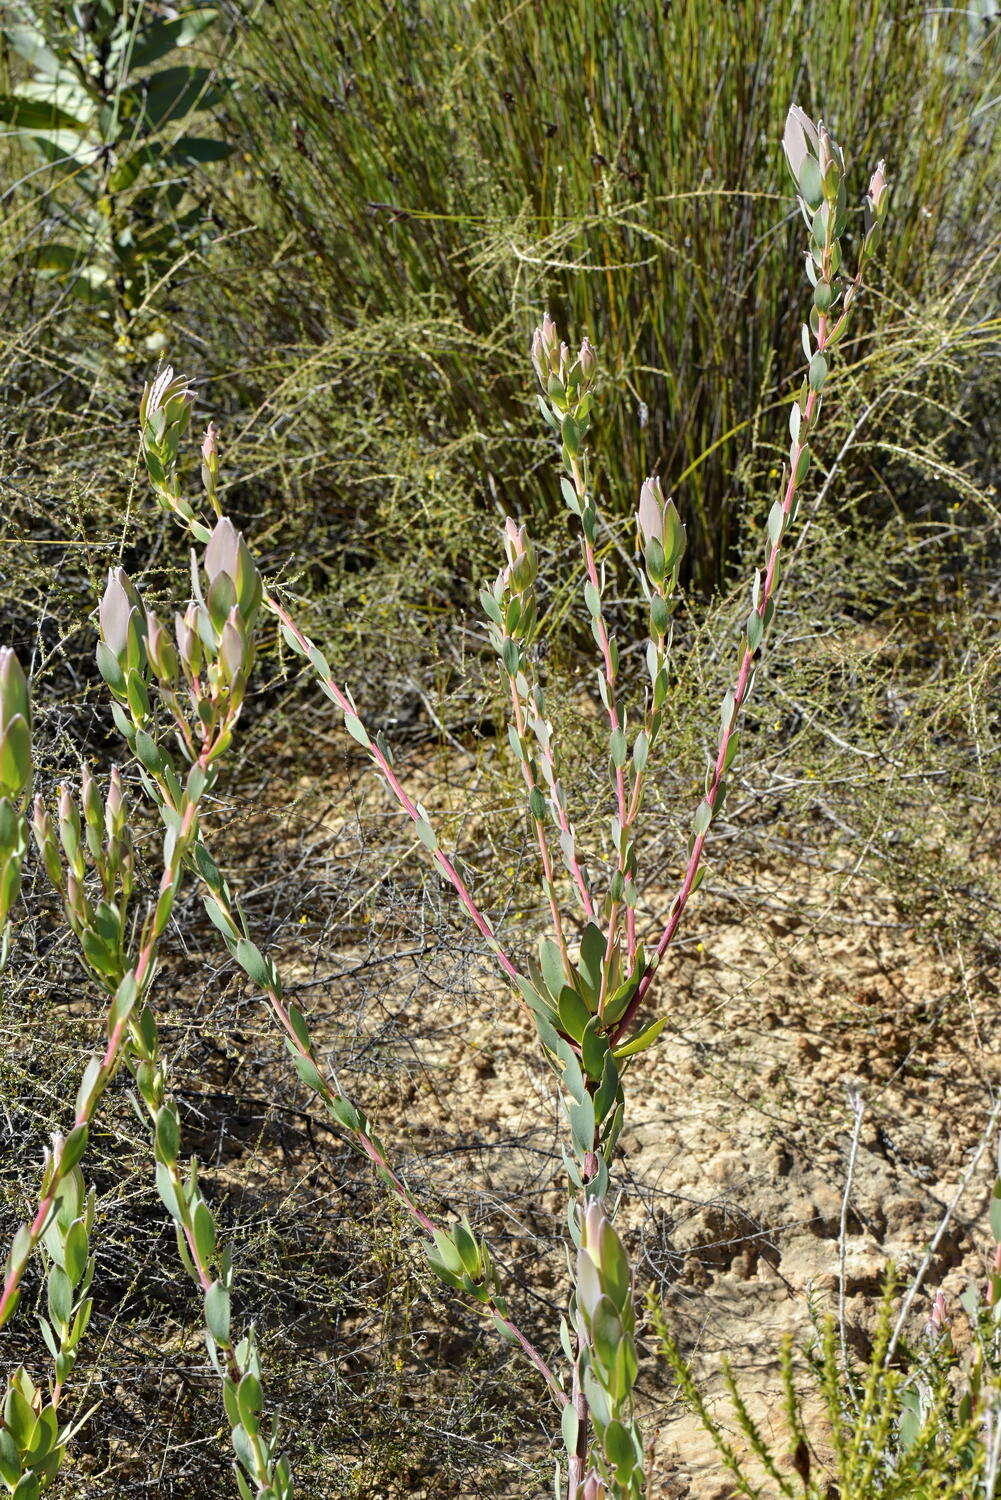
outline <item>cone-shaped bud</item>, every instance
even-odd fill
[[[104,811],[98,787],[89,766],[85,762],[81,771],[81,803],[88,847],[96,858],[100,850],[103,831]]]
[[[178,673],[178,658],[173,642],[157,616],[151,611],[147,611],[146,617],[147,637],[146,646],[148,658],[156,676],[161,683],[168,685],[174,682]]]
[[[219,471],[218,430],[215,423],[209,422],[201,447],[201,475],[203,486],[215,506],[216,502],[216,490]]]
[[[664,523],[664,498],[659,478],[650,475],[644,482],[641,488],[638,510],[638,523],[641,534],[646,544],[652,540],[663,541]]]
[[[82,831],[79,812],[69,787],[65,784],[61,784],[59,789],[58,812],[58,824],[59,836],[70,868],[81,881],[84,873],[84,860],[80,845]]]
[[[557,327],[555,321],[547,311],[544,316],[541,328],[541,332],[545,348],[551,364],[558,360],[560,343]]]
[[[582,342],[578,357],[578,363],[583,389],[587,390],[592,384],[596,375],[598,363],[596,353],[586,336]]]
[[[507,517],[505,523],[504,547],[508,561],[507,578],[508,585],[513,593],[522,594],[531,587],[537,575],[537,559],[525,526],[519,526],[513,518]]]
[[[599,1199],[593,1199],[588,1202],[583,1218],[581,1241],[581,1247],[585,1249],[596,1249],[599,1241],[602,1226],[605,1221],[604,1209]]]
[[[579,1290],[583,1285],[590,1294],[596,1281],[601,1296],[607,1297],[619,1313],[631,1319],[632,1289],[632,1277],[624,1248],[599,1199],[590,1201],[583,1217],[581,1238],[577,1267]],[[597,1300],[591,1295],[586,1295],[584,1310],[587,1317],[593,1313],[593,1303]]]
[[[62,883],[62,866],[57,839],[51,818],[39,793],[34,800],[32,819],[32,830],[37,847],[52,885],[58,890]]]
[[[186,676],[191,677],[197,676],[201,669],[203,658],[203,650],[197,626],[198,618],[198,610],[195,604],[191,602],[183,616],[175,613],[175,635],[179,657]]]
[[[0,650],[0,797],[20,798],[29,786],[32,775],[31,734],[31,707],[27,681],[15,653],[8,647]]]
[[[71,869],[67,875],[66,886],[66,906],[71,921],[78,931],[87,925],[88,913],[88,907],[82,879]]]
[[[836,159],[833,149],[833,142],[829,132],[821,119],[818,128],[819,139],[818,152],[818,159],[822,174],[826,176],[827,170]]]
[[[241,533],[237,531],[228,517],[222,517],[216,524],[206,549],[204,564],[211,590],[220,576],[225,573],[232,582],[235,598],[245,621],[252,621],[258,609],[262,594],[261,580],[251,553]]]
[[[32,829],[40,852],[44,847],[45,840],[48,832],[51,828],[51,822],[41,794],[37,792],[33,801],[32,816]]]
[[[244,636],[243,623],[238,609],[234,607],[226,621],[220,634],[219,657],[226,679],[230,682],[234,682],[244,670],[247,663],[247,644]]]
[[[817,128],[809,117],[797,105],[792,105],[787,116],[783,138],[783,148],[794,179],[801,194],[811,208],[817,208],[823,196],[822,175],[819,161],[820,139]]]
[[[673,569],[682,556],[685,545],[685,529],[672,499],[664,497],[659,479],[652,476],[645,481],[641,489],[637,518],[647,570],[652,582],[660,588],[664,584],[668,570]]]
[[[105,830],[108,840],[115,840],[124,826],[126,811],[120,773],[117,766],[113,766],[110,775],[108,792],[105,805]]]
[[[531,352],[532,362],[538,379],[543,388],[547,386],[549,372],[546,352],[541,328],[537,327],[534,331],[531,346]]]
[[[146,630],[145,613],[140,595],[122,567],[110,569],[106,586],[99,608],[99,622],[102,639],[121,665],[127,655],[134,656],[137,641],[141,642]],[[130,665],[137,666],[139,661],[130,661]]]
[[[885,161],[881,159],[871,177],[866,198],[866,207],[872,220],[878,222],[885,215],[888,184],[885,174]]]
[[[532,342],[532,359],[539,380],[544,390],[548,389],[550,377],[559,374],[561,365],[560,341],[555,322],[547,311],[542,322],[534,332]]]
[[[798,184],[803,165],[811,150],[815,153],[819,152],[819,137],[817,129],[808,115],[798,106],[793,103],[788,111],[785,124],[782,144],[792,175]]]

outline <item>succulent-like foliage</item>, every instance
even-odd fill
[[[197,1163],[181,1164],[181,1124],[162,1064],[152,992],[157,951],[200,834],[198,813],[236,726],[254,656],[254,624],[259,609],[260,581],[244,542],[228,521],[220,521],[206,548],[203,579],[193,573],[195,598],[175,624],[176,646],[145,606],[124,570],[111,570],[99,612],[98,665],[114,698],[113,716],[157,798],[165,831],[158,898],[138,925],[130,916],[135,864],[128,810],[119,773],[113,769],[104,799],[88,767],[83,768],[78,798],[65,785],[60,789],[56,819],[36,797],[32,826],[43,866],[61,898],[85,968],[108,998],[106,1051],[90,1060],[81,1082],[72,1131],[46,1155],[36,1217],[15,1236],[0,1297],[0,1324],[14,1312],[28,1259],[42,1241],[55,1262],[49,1278],[51,1323],[45,1335],[57,1364],[57,1384],[66,1379],[88,1312],[71,1313],[78,1261],[79,1214],[66,1215],[79,1197],[79,1167],[101,1095],[123,1061],[132,1074],[149,1117],[157,1190],[175,1225],[180,1258],[203,1298],[207,1348],[220,1378],[241,1494],[284,1498],[291,1493],[291,1472],[278,1447],[276,1433],[263,1422],[259,1361],[253,1328],[239,1336],[231,1331],[232,1258],[219,1244],[216,1220],[199,1183]],[[5,654],[5,745],[18,770],[18,795],[25,797],[32,767],[21,751],[30,712],[26,682],[9,652]],[[182,764],[157,740],[156,695],[170,708]]]
[[[46,1303],[48,1316],[39,1316],[40,1329],[53,1363],[53,1376],[47,1398],[22,1366],[8,1377],[0,1415],[0,1485],[18,1500],[35,1500],[60,1469],[66,1448],[80,1423],[64,1423],[59,1416],[63,1390],[72,1373],[80,1344],[88,1326],[92,1304],[88,1294],[94,1271],[94,1260],[89,1250],[95,1211],[95,1193],[86,1191],[78,1166],[66,1174],[42,1241],[47,1264]]]

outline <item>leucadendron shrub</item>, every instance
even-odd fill
[[[647,1493],[645,1438],[636,1404],[638,1312],[629,1255],[613,1213],[617,1142],[627,1113],[630,1060],[655,1045],[667,1018],[656,1009],[657,972],[704,874],[703,854],[740,749],[740,726],[775,608],[780,559],[798,510],[835,353],[847,329],[887,212],[887,185],[881,163],[872,175],[860,215],[857,264],[849,271],[842,251],[855,211],[849,208],[844,154],[825,127],[792,108],[783,140],[804,220],[811,309],[802,329],[803,380],[789,407],[789,459],[768,518],[766,555],[751,584],[730,688],[723,701],[701,799],[693,811],[683,876],[653,943],[644,943],[637,919],[641,875],[639,841],[645,787],[656,770],[664,708],[671,689],[671,625],[685,538],[684,521],[654,475],[643,484],[636,513],[640,570],[648,617],[645,688],[639,701],[625,692],[597,547],[600,517],[588,437],[598,393],[598,355],[587,337],[573,353],[547,314],[531,342],[541,416],[551,430],[570,524],[580,548],[583,611],[597,650],[597,686],[606,725],[610,862],[579,844],[562,779],[560,750],[538,672],[537,558],[525,525],[507,517],[502,568],[480,597],[510,707],[509,746],[519,766],[550,925],[534,957],[523,958],[528,933],[500,931],[469,887],[461,862],[442,842],[425,807],[405,789],[386,738],[365,728],[350,689],[341,685],[281,597],[262,580],[250,546],[221,510],[218,438],[211,423],[201,448],[202,502],[191,497],[180,461],[195,394],[187,381],[165,368],[145,390],[140,407],[141,448],[154,495],[203,552],[192,568],[193,597],[168,626],[147,608],[124,570],[112,570],[100,608],[98,666],[112,699],[111,713],[164,828],[158,893],[145,912],[136,911],[130,815],[116,774],[103,795],[86,770],[77,796],[64,787],[54,816],[39,798],[30,817],[35,842],[90,976],[106,996],[106,1043],[84,1072],[68,1132],[46,1154],[34,1217],[15,1236],[0,1293],[0,1326],[13,1314],[33,1252],[47,1243],[57,1285],[47,1341],[57,1367],[49,1401],[19,1373],[9,1384],[2,1431],[3,1481],[20,1500],[35,1495],[57,1467],[68,1436],[59,1413],[68,1392],[64,1326],[78,1337],[73,1300],[88,1278],[85,1241],[94,1212],[78,1176],[103,1092],[121,1066],[129,1070],[147,1126],[157,1189],[176,1231],[179,1261],[202,1296],[206,1343],[219,1379],[240,1494],[270,1500],[294,1493],[290,1468],[267,1410],[253,1328],[237,1329],[233,1259],[200,1186],[196,1161],[182,1167],[181,1127],[159,1041],[156,1007],[157,959],[182,882],[194,881],[229,953],[264,996],[300,1078],[414,1221],[433,1271],[450,1290],[474,1304],[497,1335],[519,1346],[551,1400],[566,1456],[557,1463],[555,1489],[568,1500],[638,1500]],[[558,1328],[559,1362],[531,1341],[512,1316],[503,1277],[488,1246],[470,1222],[437,1223],[398,1175],[372,1122],[332,1084],[303,1012],[285,999],[279,964],[256,945],[236,894],[213,857],[204,811],[241,716],[263,619],[272,619],[408,817],[426,857],[454,892],[536,1029],[540,1054],[556,1079],[564,1125],[569,1247],[566,1313]],[[32,775],[29,687],[8,652],[0,662],[0,921],[8,922],[26,850]]]

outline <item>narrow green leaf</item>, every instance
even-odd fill
[[[628,1042],[614,1049],[614,1058],[620,1059],[632,1056],[642,1052],[654,1044],[667,1024],[667,1017],[661,1017],[640,1032]]]

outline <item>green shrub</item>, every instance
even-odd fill
[[[2,27],[3,39],[30,72],[0,96],[0,118],[28,148],[33,185],[43,184],[36,202],[43,229],[25,256],[35,274],[56,279],[71,295],[91,304],[95,318],[106,320],[127,348],[133,321],[154,308],[166,282],[205,237],[204,205],[191,193],[188,174],[193,166],[225,159],[231,148],[217,137],[184,133],[192,118],[221,101],[224,86],[215,69],[175,60],[220,19],[216,4],[185,5],[168,11],[131,0],[123,5],[104,0],[86,6],[56,3],[36,7],[17,0]]]
[[[154,495],[205,552],[192,566],[193,598],[168,631],[121,567],[111,569],[100,607],[97,664],[112,699],[111,720],[129,748],[164,828],[161,871],[144,916],[131,915],[136,888],[132,827],[120,777],[113,771],[105,796],[85,766],[77,799],[63,786],[54,819],[38,794],[31,819],[35,842],[91,980],[104,993],[106,1042],[83,1070],[69,1133],[46,1156],[34,1214],[13,1238],[0,1293],[0,1327],[14,1314],[29,1262],[86,1151],[103,1095],[123,1065],[135,1080],[137,1111],[149,1130],[157,1190],[175,1229],[178,1253],[202,1300],[205,1341],[219,1381],[242,1500],[289,1500],[292,1474],[275,1421],[267,1419],[255,1330],[234,1316],[234,1261],[201,1181],[196,1157],[182,1163],[181,1115],[170,1084],[154,993],[161,946],[186,880],[193,879],[231,957],[265,998],[300,1079],[417,1226],[433,1273],[480,1311],[486,1325],[522,1351],[555,1404],[566,1455],[566,1500],[641,1500],[647,1489],[645,1444],[635,1405],[638,1353],[633,1275],[608,1193],[626,1109],[624,1082],[632,1059],[655,1045],[669,1018],[645,1016],[659,967],[703,878],[705,843],[722,807],[740,745],[739,724],[775,610],[783,544],[797,516],[835,351],[841,347],[887,212],[887,184],[881,162],[869,181],[854,272],[849,273],[843,250],[849,219],[844,155],[826,128],[792,106],[782,139],[807,231],[806,269],[813,303],[801,337],[807,372],[790,412],[788,462],[768,518],[764,568],[755,572],[731,687],[726,691],[690,833],[684,874],[649,953],[640,939],[637,831],[651,767],[656,761],[671,682],[672,623],[686,534],[678,510],[652,475],[641,486],[636,518],[647,632],[642,700],[630,703],[620,672],[620,646],[606,613],[607,576],[597,557],[600,521],[590,443],[599,361],[587,337],[574,357],[548,313],[531,340],[540,412],[557,439],[561,492],[581,549],[584,612],[598,652],[598,690],[606,721],[598,764],[609,780],[608,858],[590,868],[571,818],[544,687],[536,674],[538,557],[526,527],[508,515],[504,529],[505,566],[480,597],[510,708],[509,741],[521,771],[550,930],[527,965],[473,894],[459,857],[447,850],[423,805],[402,786],[386,737],[365,727],[355,701],[278,595],[266,587],[248,544],[222,510],[217,432],[210,423],[200,450],[206,512],[190,497],[179,462],[195,393],[167,366],[144,391],[139,416],[143,457]],[[276,619],[287,649],[301,658],[408,818],[431,865],[453,889],[480,937],[533,1019],[543,1059],[555,1077],[567,1133],[569,1304],[558,1333],[568,1372],[564,1380],[513,1317],[498,1262],[468,1219],[436,1223],[398,1172],[365,1113],[328,1079],[304,1012],[286,999],[279,967],[255,942],[238,899],[211,852],[201,825],[244,707],[263,609]],[[23,877],[32,768],[29,689],[13,653],[0,657],[0,921],[5,929]],[[25,1469],[46,1420],[44,1453],[57,1451],[58,1378],[49,1409],[6,1425],[14,1495],[34,1500],[41,1481]],[[20,1414],[16,1376],[7,1403]]]

